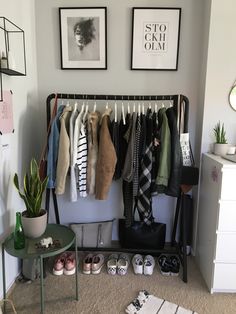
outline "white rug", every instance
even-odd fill
[[[143,291],[140,291],[137,298],[133,300],[133,302],[127,306],[126,311],[126,313],[131,314],[185,314],[197,314],[197,312],[190,310],[184,308],[178,305],[159,298],[149,294],[146,290],[141,290]]]

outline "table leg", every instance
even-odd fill
[[[5,252],[4,243],[2,243],[2,269],[3,285],[3,299],[6,300],[6,285],[5,270]],[[6,313],[6,304],[4,300],[3,311],[3,313]]]
[[[40,284],[41,288],[40,286],[41,292],[40,290],[41,294],[41,313],[44,313],[44,287],[43,272],[43,258],[42,256],[38,257],[40,258]]]
[[[79,268],[78,261],[78,255],[77,244],[77,240],[75,235],[75,249],[76,265],[76,271],[75,275],[76,277],[76,298],[77,302],[79,300],[78,291],[78,266]]]

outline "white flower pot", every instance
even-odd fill
[[[30,218],[26,216],[26,211],[22,212],[22,223],[25,236],[31,238],[37,238],[41,236],[45,231],[47,226],[47,213],[45,210],[41,210],[43,211],[43,215],[36,217]]]
[[[229,144],[224,144],[214,143],[214,154],[219,156],[223,156],[227,154],[229,146]]]

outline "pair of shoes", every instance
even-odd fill
[[[102,268],[104,264],[104,256],[101,254],[92,255],[91,253],[87,255],[86,255],[83,261],[83,273],[86,274],[98,274],[100,273]]]
[[[117,254],[112,254],[108,257],[107,266],[107,270],[108,274],[113,275],[117,274],[122,276],[125,275],[126,275],[128,269],[129,263],[129,258],[127,254],[121,254],[120,253],[119,258]]]
[[[180,263],[179,258],[175,255],[165,256],[167,255],[162,255],[158,258],[158,262],[161,274],[167,276],[171,275],[172,276],[178,276],[180,267]]]
[[[155,261],[152,255],[146,255],[143,260],[143,258],[142,255],[138,254],[137,254],[133,256],[132,261],[134,272],[136,274],[152,275],[155,265]]]
[[[61,274],[68,275],[72,275],[75,273],[76,269],[76,264],[75,253],[73,252],[63,252],[63,253],[56,257],[54,263],[53,270],[53,274],[56,275],[63,275]]]

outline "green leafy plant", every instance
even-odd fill
[[[216,125],[213,130],[214,132],[216,143],[221,144],[227,144],[226,133],[224,126],[224,122],[222,125],[222,127],[220,122],[220,120]]]
[[[41,216],[42,212],[41,204],[42,202],[42,197],[47,185],[48,181],[48,177],[47,177],[43,180],[40,179],[39,171],[39,167],[35,159],[33,158],[30,163],[30,174],[26,173],[24,176],[24,188],[22,192],[19,186],[19,184],[18,175],[15,173],[13,181],[16,188],[17,189],[20,196],[24,201],[26,208],[26,213],[27,217],[36,217]]]

